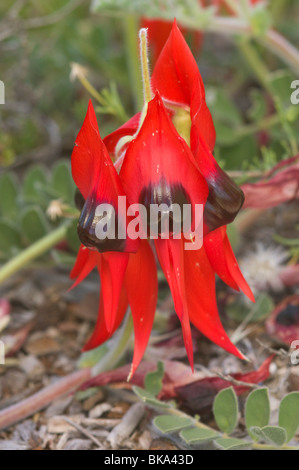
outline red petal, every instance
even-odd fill
[[[197,165],[207,182],[209,189],[209,194],[205,210],[204,218],[208,231],[212,231],[219,227],[232,222],[235,218],[242,206],[244,200],[244,196],[242,191],[239,187],[219,166],[202,134],[202,128],[200,115],[196,115],[192,121],[191,130],[191,149],[195,158]]]
[[[148,111],[142,126],[136,138],[129,146],[120,172],[120,176],[130,204],[140,202],[140,197],[142,190],[148,190],[150,196],[165,183],[169,191],[174,187],[179,187],[187,194],[192,205],[205,203],[207,197],[208,189],[205,181],[195,165],[193,156],[185,141],[178,134],[167,113],[160,97],[157,93],[155,97],[148,105]]]
[[[117,197],[125,195],[120,180],[111,160],[107,150],[100,136],[95,113],[90,100],[85,120],[76,140],[76,145],[72,154],[72,171],[74,180],[82,195],[85,201],[92,192],[98,202],[104,201],[117,206]]]
[[[212,118],[205,102],[205,91],[203,82],[195,60],[183,36],[174,21],[172,31],[160,55],[152,75],[152,85],[154,90],[157,89],[165,100],[179,104],[181,106],[187,106],[191,108],[191,119],[196,116],[200,129],[210,149],[214,149],[216,136]]]
[[[101,255],[98,265],[101,281],[101,293],[103,297],[106,326],[108,333],[112,332],[116,321],[119,301],[124,281],[125,274],[129,259],[129,254],[125,253],[114,253],[106,253]]]
[[[185,272],[187,272],[184,265],[183,244],[183,240],[177,240],[171,239],[167,240],[159,239],[155,241],[155,246],[162,269],[169,284],[173,298],[176,312],[181,322],[185,346],[187,354],[192,369],[193,371],[193,349],[192,340],[188,310],[186,299],[185,280]]]
[[[211,232],[204,237],[204,246],[209,260],[214,270],[222,280],[232,288],[237,290],[241,289],[250,300],[254,302],[254,297],[252,292],[241,272],[231,247],[226,231],[226,227],[222,227]]]
[[[189,274],[186,280],[186,293],[190,320],[199,331],[212,341],[230,353],[244,359],[244,357],[228,337],[221,323],[216,302],[215,281],[215,276],[204,249],[203,246],[201,249],[192,251],[184,251],[185,272]]]
[[[214,150],[216,138],[216,133],[212,117],[209,109],[207,106],[205,99],[205,95],[202,91],[202,81],[200,76],[194,82],[192,92],[190,107],[190,111],[191,119],[193,126],[196,126],[197,130],[201,135],[207,144],[208,148],[211,152]]]
[[[105,137],[104,137],[103,141],[110,155],[115,155],[115,148],[118,142],[122,137],[130,135],[134,135],[138,129],[140,120],[141,113],[137,113],[124,124],[116,130]]]
[[[177,26],[176,21],[174,21],[171,33],[160,55],[152,75],[152,85],[154,90],[158,89],[164,99],[169,101],[176,102],[182,105],[190,106],[191,100],[191,94],[195,80],[199,77],[201,91],[203,96],[205,95],[204,86],[195,60],[182,34]]]
[[[98,170],[104,157],[104,147],[98,129],[96,117],[91,100],[89,102],[87,113],[81,129],[77,137],[75,146],[72,155],[72,170],[73,178],[85,200],[89,195],[94,178],[95,170]]]
[[[134,353],[130,375],[132,377],[142,358],[148,342],[152,328],[156,308],[158,287],[156,261],[152,250],[147,240],[142,240],[139,250],[135,255],[131,253],[125,278],[125,285],[133,318],[134,325],[135,339]]]
[[[101,256],[97,252],[89,251],[85,246],[81,245],[79,250],[75,264],[70,274],[70,278],[76,280],[70,289],[72,289],[85,279],[94,268],[97,264],[98,260],[98,256]]]
[[[122,321],[128,307],[128,303],[127,296],[125,288],[123,288],[121,293],[113,327],[110,333],[107,329],[104,308],[104,303],[103,294],[101,291],[100,298],[100,302],[98,316],[96,324],[92,335],[84,347],[82,351],[87,351],[95,348],[99,346],[111,337],[116,330],[120,325]]]
[[[95,212],[98,206],[102,203],[109,204],[113,206],[117,220],[120,219],[120,224],[115,224],[116,229],[120,229],[120,225],[127,226],[127,200],[122,209],[118,204],[120,195],[126,197],[118,174],[113,164],[106,148],[100,136],[97,125],[96,116],[90,100],[86,117],[81,130],[78,135],[75,147],[72,156],[72,171],[74,179],[82,195],[86,201],[82,210],[78,225],[78,230],[79,238],[85,246],[94,247],[100,252],[111,251],[136,251],[138,247],[138,241],[133,241],[128,238],[124,239],[118,239],[118,232],[115,239],[107,237],[101,241],[96,235],[96,221]]]

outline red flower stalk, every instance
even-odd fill
[[[186,247],[181,234],[171,229],[168,238],[164,237],[161,220],[154,240],[156,252],[172,293],[176,311],[181,323],[188,358],[193,369],[193,351],[190,322],[212,341],[236,356],[244,358],[227,336],[221,324],[217,308],[215,289],[215,272],[233,289],[241,289],[253,300],[253,295],[239,269],[227,237],[225,225],[234,219],[243,202],[243,193],[221,169],[212,154],[215,142],[215,133],[212,118],[206,104],[204,86],[195,61],[175,22],[154,70],[151,82],[154,97],[147,96],[144,110],[102,141],[97,126],[96,119],[91,103],[82,128],[78,136],[72,158],[73,177],[85,201],[78,225],[78,231],[82,244],[71,277],[76,279],[75,284],[82,281],[94,267],[98,268],[102,284],[98,320],[93,334],[84,349],[93,349],[109,338],[119,326],[129,304],[132,312],[135,335],[135,347],[132,368],[133,374],[141,359],[151,332],[157,297],[157,273],[153,252],[146,238],[149,234],[149,220],[141,217],[133,220],[132,204],[140,204],[148,210],[154,205],[164,204],[171,220],[173,204],[183,209],[186,204],[190,206],[192,215],[188,230],[193,233],[196,226],[196,207],[204,205],[203,221],[204,237],[202,246]],[[96,235],[97,224],[102,220],[97,213],[97,205],[108,202],[119,216],[115,239],[104,238],[99,241]],[[121,153],[121,159],[117,160],[118,175],[109,155]],[[126,204],[120,212],[117,208],[117,201],[120,196],[126,196]],[[130,232],[133,222],[137,240]],[[120,231],[126,231],[125,239],[119,237]],[[184,231],[181,225],[178,232]]]

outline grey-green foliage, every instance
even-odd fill
[[[281,401],[279,412],[279,426],[269,425],[270,413],[269,390],[265,387],[255,389],[248,395],[245,406],[245,421],[247,433],[246,437],[236,431],[240,413],[238,399],[232,386],[220,391],[214,400],[213,409],[214,418],[219,430],[213,429],[201,422],[199,416],[193,417],[177,409],[174,403],[159,400],[155,395],[139,387],[133,387],[134,391],[139,398],[150,407],[156,409],[161,414],[154,418],[153,424],[162,434],[172,434],[177,433],[186,447],[213,442],[215,449],[228,450],[237,450],[255,448],[290,449],[295,447],[287,445],[294,436],[299,426],[299,392],[294,392],[287,395]],[[160,364],[157,373],[160,380],[162,368]]]
[[[52,200],[56,199],[71,211],[74,211],[74,199],[75,186],[71,173],[70,161],[65,160],[59,160],[50,171],[42,165],[34,165],[26,172],[22,182],[11,172],[3,173],[0,177],[0,192],[1,196],[0,207],[0,259],[4,261],[11,258],[26,247],[42,238],[64,221],[62,217],[51,219],[47,214],[47,209]],[[73,223],[68,232],[69,245],[75,252],[78,247],[76,228]]]

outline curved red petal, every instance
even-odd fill
[[[206,103],[205,95],[202,91],[202,82],[201,77],[197,77],[194,81],[191,98],[190,107],[190,112],[192,125],[196,127],[197,130],[205,141],[208,147],[209,151],[213,152],[215,146],[216,138],[216,133],[212,117],[209,109]]]
[[[175,102],[181,105],[190,106],[191,100],[191,95],[194,83],[197,78],[200,80],[200,89],[203,97],[205,96],[204,85],[195,60],[182,34],[177,26],[176,21],[174,21],[172,29],[168,39],[158,59],[152,75],[152,86],[154,90],[158,89],[163,98],[169,101]]]
[[[224,282],[235,290],[239,290],[241,289],[248,298],[254,302],[254,297],[252,292],[241,272],[231,247],[226,231],[226,227],[222,227],[211,232],[204,237],[204,246],[209,260],[214,270]]]
[[[98,259],[99,254],[95,252],[88,250],[85,246],[81,245],[79,249],[76,261],[74,266],[70,274],[70,278],[76,280],[70,289],[72,289],[85,279],[89,274],[95,267],[97,265]]]
[[[104,313],[107,332],[110,334],[114,327],[116,321],[119,301],[123,287],[126,270],[128,265],[129,257],[129,253],[111,253],[102,254],[99,261],[98,266],[101,282],[101,293],[103,297],[104,307]]]
[[[216,301],[215,282],[215,275],[205,252],[204,247],[200,249],[192,251],[184,251],[185,272],[189,274],[186,280],[186,295],[190,320],[195,327],[208,338],[228,352],[233,354],[238,357],[244,359],[242,354],[230,340],[225,331],[221,323]]]
[[[95,248],[101,252],[113,251],[120,252],[124,251],[133,252],[137,250],[138,246],[138,241],[133,241],[126,236],[127,218],[127,199],[118,174],[113,164],[106,148],[101,138],[98,130],[96,116],[90,100],[86,117],[81,130],[78,135],[72,157],[72,171],[74,180],[80,191],[85,201],[79,220],[78,227],[79,238],[84,245],[91,248]],[[109,233],[101,238],[97,234],[96,230],[99,219],[96,215],[96,211],[102,203],[111,208],[111,218],[114,218],[114,226],[111,225],[111,230],[114,230],[114,235]],[[119,197],[124,197],[124,204],[119,204]],[[122,230],[125,236],[119,234]]]
[[[182,34],[174,21],[173,27],[170,35],[160,55],[152,75],[152,86],[154,90],[158,90],[163,98],[168,101],[176,103],[180,106],[189,106],[191,114],[191,119],[196,121],[210,149],[214,150],[216,135],[214,125],[210,112],[206,104],[204,84],[196,62]]]
[[[111,337],[116,330],[120,325],[127,310],[128,306],[128,301],[126,291],[123,286],[120,296],[114,324],[112,329],[110,332],[107,330],[106,323],[104,307],[104,299],[102,291],[100,294],[99,310],[96,324],[93,333],[84,347],[82,351],[87,351],[95,348],[99,346]]]
[[[133,136],[137,131],[139,126],[140,118],[141,113],[137,113],[124,124],[116,130],[102,139],[110,155],[114,155],[116,146],[118,142],[122,137],[129,136]]]
[[[134,354],[129,378],[131,378],[140,362],[146,349],[152,328],[156,308],[158,287],[156,261],[150,245],[147,240],[142,240],[139,248],[136,254],[131,253],[125,278],[125,285],[133,319],[135,336]]]
[[[199,169],[205,178],[209,188],[209,194],[205,210],[204,217],[207,231],[211,231],[217,228],[232,222],[240,210],[244,201],[244,195],[241,189],[220,167],[216,161],[207,143],[203,137],[200,122],[197,118],[192,121],[191,130],[191,149]]]
[[[227,233],[226,232],[223,240],[225,256],[226,256],[226,261],[230,271],[231,275],[239,287],[248,298],[253,302],[255,302],[254,296],[239,267],[231,246]]]
[[[99,169],[103,156],[103,152],[104,150],[102,141],[98,129],[96,117],[91,100],[89,102],[87,113],[80,131],[77,136],[71,159],[72,167],[72,173],[74,181],[76,185],[85,199],[88,197],[94,178],[95,169]]]
[[[194,369],[193,356],[193,349],[191,331],[186,298],[185,273],[187,273],[186,267],[184,265],[184,253],[183,240],[165,239],[155,240],[155,246],[160,263],[170,288],[174,302],[176,312],[181,322],[185,346],[187,354],[192,370]]]

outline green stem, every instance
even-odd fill
[[[46,252],[55,245],[66,237],[67,231],[69,225],[68,223],[56,229],[24,250],[19,254],[2,266],[0,270],[0,283],[1,283],[30,262]]]
[[[84,75],[79,75],[78,78],[81,83],[84,87],[89,93],[92,96],[98,101],[100,105],[105,105],[106,103],[102,96],[101,95],[93,86],[89,81]]]
[[[238,43],[240,50],[256,76],[261,83],[270,94],[272,94],[272,89],[271,85],[268,80],[269,72],[267,68],[261,60],[255,49],[251,44],[249,38],[242,38]]]
[[[140,66],[138,48],[138,27],[137,18],[132,15],[126,15],[124,22],[125,43],[127,63],[129,75],[130,82],[134,103],[135,113],[141,110],[143,106],[143,94],[142,83],[140,73]]]
[[[133,330],[133,324],[132,315],[128,314],[126,319],[121,329],[118,330],[116,337],[112,340],[114,345],[104,357],[102,360],[95,365],[92,369],[92,375],[93,377],[108,369],[111,370],[119,362],[120,358],[124,356],[124,354],[130,343]]]
[[[151,84],[150,79],[149,64],[147,46],[148,48],[147,39],[147,28],[142,28],[139,33],[140,45],[140,58],[142,74],[144,101],[148,103],[152,98]]]

